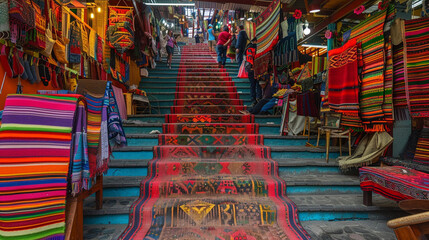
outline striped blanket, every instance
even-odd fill
[[[278,37],[280,18],[280,0],[274,0],[263,13],[256,18],[256,29],[257,45],[257,49],[256,58],[264,54],[272,49],[277,43],[279,36]]]
[[[80,95],[9,95],[6,101],[2,125],[0,130],[0,236],[4,239],[64,239],[65,223],[65,205],[68,182],[72,185],[72,194],[78,193],[82,188],[87,189],[89,177],[89,169],[88,160],[85,149],[86,135],[86,126],[85,103]]]
[[[361,116],[365,130],[369,131],[376,130],[381,130],[380,122],[384,117],[383,109],[382,108],[384,97],[384,31],[384,25],[386,18],[386,10],[377,13],[363,21],[352,29],[350,39],[356,38],[357,43],[362,43],[363,61],[362,79],[360,95],[360,104]]]
[[[414,160],[413,160],[416,164],[425,165],[429,168],[429,128],[423,128],[420,135],[418,140],[416,150],[415,148]]]
[[[426,70],[429,68],[429,48],[427,44],[429,40],[429,17],[417,19],[405,21],[405,36],[406,66],[405,85],[408,101],[407,103],[412,117],[429,117],[429,78]]]

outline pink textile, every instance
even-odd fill
[[[118,107],[118,111],[119,109],[120,116],[122,120],[126,120],[127,118],[127,113],[126,106],[124,98],[122,89],[115,86],[113,86],[113,89],[116,100]]]

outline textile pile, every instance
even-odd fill
[[[80,95],[11,95],[7,98],[0,131],[0,180],[2,184],[0,188],[0,234],[3,239],[64,239],[65,225],[65,208],[68,182],[71,183],[71,194],[77,194],[83,189],[88,189],[89,175],[89,166],[86,142],[86,104]]]
[[[296,206],[286,196],[286,183],[278,177],[278,164],[270,158],[270,148],[263,145],[263,136],[259,134],[258,125],[254,123],[254,115],[245,115],[229,114],[227,109],[202,107],[192,114],[171,114],[166,116],[166,123],[163,127],[163,134],[159,134],[159,146],[154,146],[154,158],[149,162],[148,177],[142,181],[140,198],[132,205],[129,225],[119,238],[122,239],[280,239],[309,239],[309,236],[299,223]],[[180,69],[187,73],[192,73],[194,68],[196,72],[204,72],[204,69],[213,67],[207,49],[204,53],[198,46],[184,46]],[[239,100],[235,87],[227,90],[222,98],[211,92],[186,92],[176,93],[175,108],[186,106],[186,102],[204,98],[206,103],[213,101],[209,106],[215,106],[223,98],[233,101]],[[214,71],[211,77],[200,81],[225,83],[225,86],[234,86],[231,79],[220,72],[216,75]],[[198,76],[189,74],[181,77],[177,84],[181,86],[191,86]],[[198,61],[192,62],[196,52],[200,56]],[[206,64],[202,63],[205,57]]]

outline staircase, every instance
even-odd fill
[[[354,234],[369,239],[394,239],[394,234],[385,225],[386,221],[395,217],[402,216],[402,212],[396,207],[396,203],[375,195],[373,201],[375,206],[369,207],[362,205],[362,193],[359,186],[359,180],[356,174],[345,175],[340,172],[334,159],[326,164],[324,149],[304,147],[308,137],[296,136],[279,136],[280,116],[255,116],[254,121],[259,124],[259,133],[264,135],[264,145],[271,147],[271,157],[279,163],[279,176],[285,180],[287,185],[287,195],[298,207],[300,221],[303,226],[314,239],[360,239],[352,238]],[[153,129],[163,132],[164,114],[187,111],[187,108],[173,107],[173,105],[204,105],[204,99],[195,100],[191,102],[175,101],[175,93],[178,88],[185,89],[176,83],[177,79],[180,56],[176,54],[173,58],[172,69],[168,69],[165,63],[158,64],[157,69],[150,70],[150,78],[141,80],[140,89],[147,91],[153,109],[151,115],[141,115],[129,116],[128,121],[124,124],[129,146],[114,150],[109,170],[104,179],[104,205],[102,210],[95,210],[95,202],[93,197],[86,199],[84,207],[84,232],[85,239],[117,239],[128,224],[131,204],[137,199],[140,193],[140,183],[148,173],[147,166],[148,161],[154,157],[153,146],[157,146],[159,142],[169,140],[150,133]],[[224,99],[218,98],[219,104],[226,108],[233,105],[250,105],[249,83],[247,79],[235,78],[239,69],[235,63],[228,63],[225,70],[233,80],[233,84],[225,86],[235,88],[241,101],[228,102]],[[331,158],[336,158],[339,154],[335,152],[330,154]],[[313,136],[310,143],[315,144],[316,140]],[[208,91],[208,88],[201,88],[201,91]],[[173,126],[164,125],[164,129]]]

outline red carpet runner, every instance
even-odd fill
[[[296,207],[286,196],[286,184],[278,175],[278,164],[270,158],[270,148],[263,145],[263,136],[259,134],[259,127],[254,122],[254,116],[236,114],[238,110],[245,109],[237,93],[233,82],[224,69],[218,69],[214,58],[209,55],[207,46],[184,46],[178,77],[175,105],[171,110],[172,114],[166,116],[166,123],[163,127],[163,134],[159,134],[159,146],[154,147],[154,159],[150,161],[148,168],[148,177],[142,181],[140,198],[132,205],[129,225],[119,239],[184,239],[241,240],[310,239],[308,235],[299,223]]]

